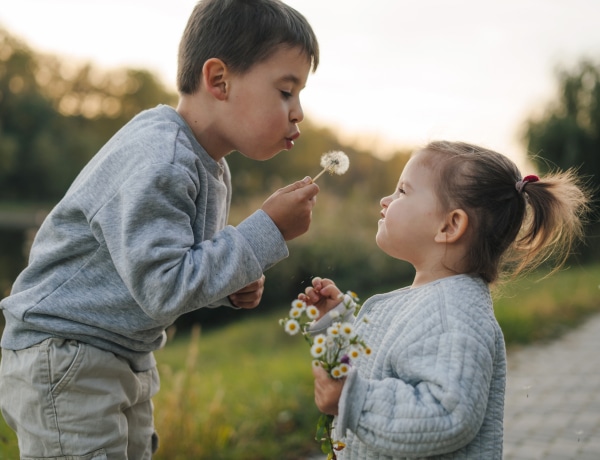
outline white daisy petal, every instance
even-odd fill
[[[285,331],[290,335],[296,335],[300,330],[300,326],[298,322],[294,319],[291,319],[286,322],[285,327]]]

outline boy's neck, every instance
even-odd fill
[[[210,107],[210,102],[205,99],[201,91],[191,95],[185,94],[181,95],[176,109],[177,113],[181,116],[191,129],[196,139],[213,159],[218,162],[229,153],[224,143],[220,137],[216,124],[211,116],[214,112]]]

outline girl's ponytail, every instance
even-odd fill
[[[568,170],[552,172],[539,179],[535,176],[528,176],[517,182],[516,188],[526,203],[526,214],[519,234],[511,250],[510,259],[515,263],[514,274],[531,270],[550,259],[555,262],[555,270],[562,266],[570,254],[575,243],[584,237],[583,224],[585,215],[589,210],[589,194],[584,185],[573,169]],[[532,177],[539,180],[531,180]]]

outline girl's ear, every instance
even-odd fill
[[[446,217],[435,237],[435,241],[439,243],[455,243],[464,235],[468,227],[468,216],[464,210],[460,209],[456,209],[447,213]]]
[[[212,94],[217,100],[225,100],[227,96],[227,89],[228,91],[227,83],[228,69],[225,63],[221,60],[217,58],[210,58],[204,64],[202,70],[202,84],[210,94]]]

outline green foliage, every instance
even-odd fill
[[[600,195],[600,64],[587,60],[582,60],[576,67],[570,70],[562,68],[557,71],[558,94],[555,100],[549,104],[541,117],[528,119],[523,136],[532,159],[543,172],[557,168],[565,170],[571,168],[577,169],[579,173],[588,180],[591,189],[595,192],[593,205],[595,210],[587,227],[587,241],[590,250],[585,253],[584,260],[597,260],[600,249],[600,214],[598,206]]]
[[[78,65],[36,53],[4,30],[0,28],[0,200],[52,203],[61,198],[76,175],[90,158],[120,127],[141,110],[163,103],[173,103],[177,97],[169,92],[148,71],[127,69],[102,71],[87,63]]]
[[[559,69],[557,75],[559,93],[557,99],[550,103],[541,118],[528,120],[525,134],[528,150],[541,169],[545,171],[557,166],[564,170],[573,167],[580,168],[581,173],[594,177],[595,182],[600,185],[600,157],[598,153],[600,149],[600,65],[583,60],[573,70]]]

